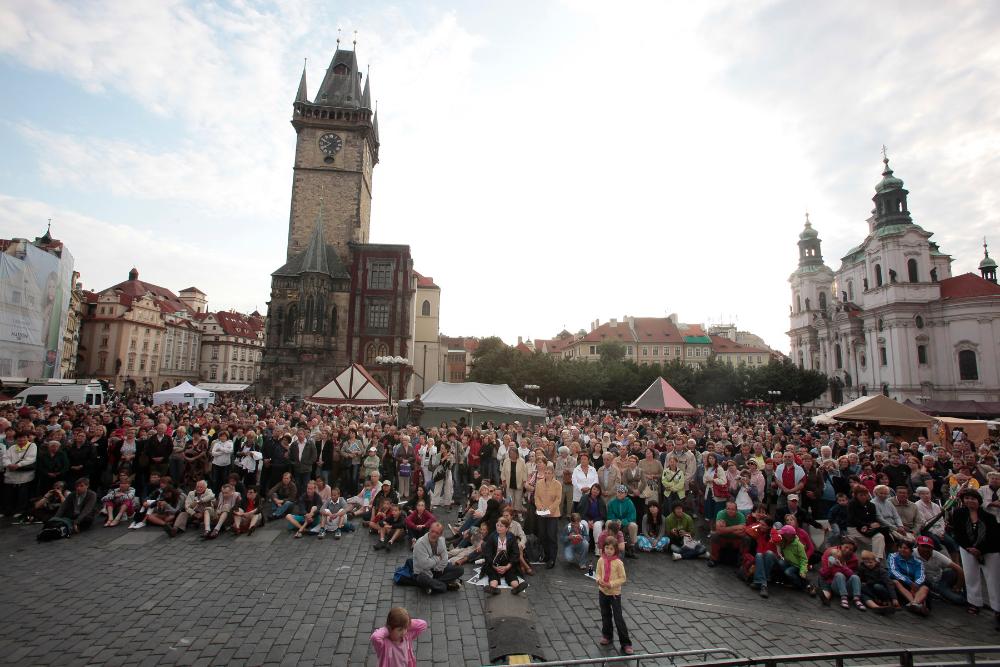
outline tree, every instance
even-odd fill
[[[626,346],[622,343],[618,341],[613,341],[607,340],[600,343],[596,346],[597,351],[601,358],[601,362],[606,364],[620,362],[624,360],[626,352]]]

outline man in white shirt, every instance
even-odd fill
[[[579,463],[574,470],[572,475],[573,493],[573,499],[574,505],[579,502],[583,489],[588,489],[599,482],[597,471],[589,463],[589,456],[585,453],[579,454]]]
[[[983,500],[982,507],[999,519],[1000,519],[1000,472],[992,471],[987,474],[988,484],[980,487],[979,492]]]

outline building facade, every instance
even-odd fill
[[[625,359],[641,365],[681,363],[691,366],[701,366],[714,356],[734,365],[745,364],[754,366],[768,364],[772,357],[771,350],[763,346],[738,341],[740,333],[746,341],[756,342],[760,338],[747,332],[738,332],[734,325],[708,331],[702,324],[688,324],[679,322],[676,314],[663,318],[625,317],[621,320],[614,318],[607,322],[593,321],[590,331],[571,336],[564,332],[554,339],[541,341],[544,348],[539,347],[539,341],[535,341],[534,348],[566,358],[593,361],[600,360],[600,344],[606,341],[622,343],[625,350]]]
[[[293,106],[292,124],[296,137],[286,262],[272,276],[264,351],[256,390],[260,396],[309,396],[353,362],[362,363],[395,396],[405,395],[412,367],[379,367],[374,360],[380,356],[401,356],[413,362],[415,276],[408,245],[369,244],[372,179],[379,152],[378,124],[371,100],[369,80],[362,77],[354,51],[337,49],[313,100],[308,98],[306,76],[303,72]]]
[[[413,302],[414,310],[414,338],[412,346],[413,352],[413,371],[409,395],[424,392],[443,378],[442,371],[445,359],[444,350],[440,335],[440,315],[441,293],[440,287],[434,283],[433,279],[416,273],[416,295]]]
[[[789,333],[792,360],[802,367],[820,370],[832,378],[828,399],[835,404],[877,391],[899,400],[998,400],[1000,396],[1000,368],[997,361],[1000,342],[1000,287],[996,285],[995,262],[986,254],[980,265],[981,276],[969,273],[952,277],[951,260],[931,239],[932,234],[913,222],[903,181],[896,177],[885,158],[882,178],[876,186],[866,239],[844,255],[836,272],[823,263],[820,237],[808,219],[799,238],[799,266],[790,277],[791,296]]]
[[[209,312],[207,295],[192,286],[176,294],[163,287],[139,280],[139,271],[133,267],[126,280],[99,292],[83,292],[84,307],[78,358],[77,377],[104,379],[119,390],[151,392],[175,386],[185,381],[195,384],[202,381],[252,383],[259,371],[265,321],[258,313],[244,315],[233,311]]]
[[[69,300],[66,324],[63,330],[63,350],[60,364],[61,368],[60,378],[77,378],[76,373],[85,299],[82,285],[79,281],[80,273],[74,271],[72,282],[73,287],[69,294]]]
[[[248,316],[234,311],[220,311],[195,314],[201,333],[201,353],[199,369],[200,380],[215,383],[253,384],[259,376],[264,344],[264,318],[255,311]]]

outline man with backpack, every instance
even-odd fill
[[[89,478],[83,477],[76,481],[74,491],[68,494],[52,519],[46,522],[42,532],[57,530],[61,531],[65,530],[66,534],[59,536],[68,537],[73,534],[89,529],[92,525],[98,510],[98,501],[97,494],[90,487]],[[38,539],[45,541],[41,534]]]

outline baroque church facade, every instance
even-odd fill
[[[376,356],[410,356],[414,329],[413,300],[417,282],[408,245],[369,243],[373,171],[379,159],[378,119],[371,100],[370,81],[360,73],[355,52],[338,48],[314,97],[310,101],[304,70],[294,102],[292,123],[296,136],[286,262],[272,274],[266,341],[257,388],[259,396],[309,397],[351,363],[360,362],[387,388],[391,386],[393,396],[402,397],[411,371],[408,367],[380,368],[375,363]]]
[[[836,405],[877,391],[900,401],[957,400],[1000,401],[1000,288],[996,280],[996,264],[985,245],[979,274],[951,275],[952,258],[931,241],[932,234],[913,222],[903,181],[894,175],[886,157],[881,181],[876,185],[867,238],[844,255],[836,272],[823,263],[820,237],[808,218],[798,240],[799,264],[789,279],[791,288],[790,325],[791,357],[798,366],[822,371],[832,379],[827,399]]]

